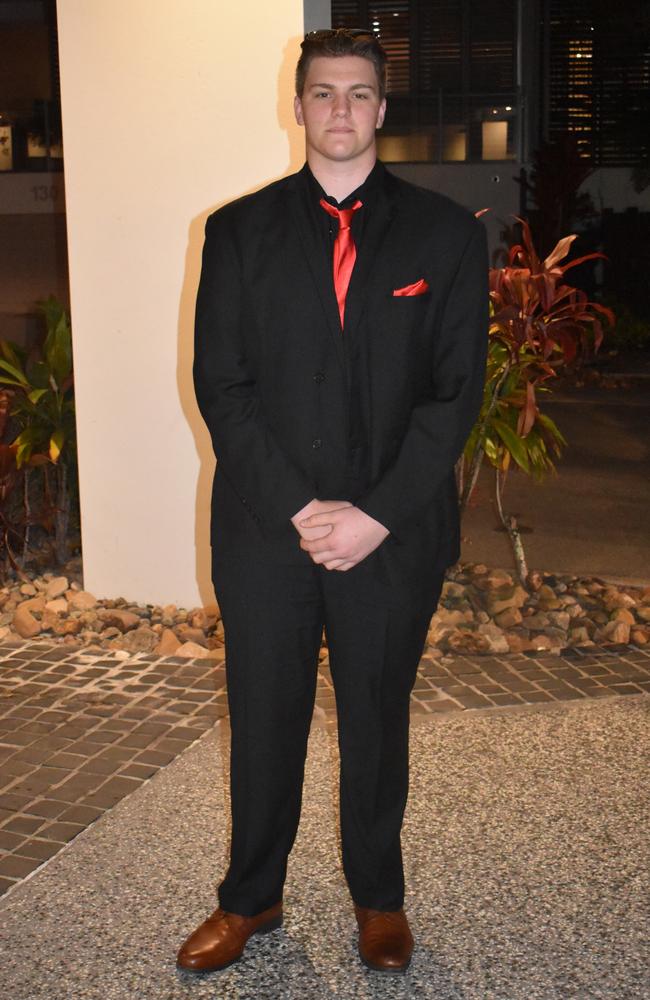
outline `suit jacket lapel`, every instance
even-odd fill
[[[364,232],[361,246],[358,251],[346,299],[345,318],[345,337],[350,339],[354,335],[365,309],[377,257],[385,243],[397,208],[391,175],[386,172],[384,181],[379,190]]]
[[[341,327],[332,274],[332,264],[321,236],[317,229],[306,201],[307,194],[306,187],[294,177],[292,185],[287,188],[286,200],[289,206],[289,213],[298,232],[307,264],[317,292],[342,371],[347,381],[347,369]]]

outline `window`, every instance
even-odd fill
[[[567,131],[574,133],[583,156],[600,166],[634,166],[649,163],[650,157],[650,16],[647,0],[626,0],[625,4],[616,6],[595,0],[546,0],[546,64],[547,68],[546,133],[550,140]]]
[[[377,141],[380,155],[386,161],[476,162],[490,160],[511,160],[516,157],[520,101],[516,78],[516,0],[486,0],[480,3],[458,0],[332,0],[332,26],[369,26],[375,31],[389,54],[389,101],[386,121]]]

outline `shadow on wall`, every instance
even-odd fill
[[[210,435],[197,406],[192,378],[195,301],[200,275],[205,223],[211,213],[236,197],[252,193],[281,176],[286,176],[300,169],[304,162],[304,141],[302,131],[295,121],[292,102],[286,95],[293,95],[295,67],[300,51],[301,36],[295,36],[286,43],[277,80],[277,119],[280,129],[286,133],[288,146],[287,166],[282,174],[275,177],[260,178],[259,184],[223,201],[213,204],[191,220],[189,226],[183,280],[178,313],[177,386],[182,410],[193,434],[199,463],[195,503],[195,552],[196,578],[203,605],[215,601],[211,579],[210,520],[211,493],[215,462]]]

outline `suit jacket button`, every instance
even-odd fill
[[[321,371],[316,371],[313,376],[313,380],[318,384],[322,383],[325,379],[325,374]]]
[[[312,443],[312,448],[314,449],[318,449],[320,448],[322,443],[321,439],[314,439]]]

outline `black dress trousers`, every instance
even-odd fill
[[[220,907],[245,916],[252,916],[281,900],[289,856],[299,824],[306,750],[315,697],[319,651],[323,627],[327,636],[337,709],[340,756],[340,809],[343,870],[353,899],[360,906],[391,911],[403,905],[404,885],[400,834],[408,790],[409,699],[430,621],[439,599],[446,567],[440,567],[435,583],[414,607],[377,571],[376,552],[347,572],[324,569],[301,550],[296,560],[297,532],[290,559],[267,558],[264,547],[229,558],[213,552],[213,583],[224,621],[231,734],[231,789],[232,832],[229,867],[218,891]]]

